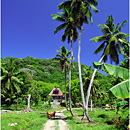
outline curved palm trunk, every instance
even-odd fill
[[[66,89],[66,64],[65,66],[65,105],[67,110],[68,110],[67,106],[67,102]]]
[[[88,114],[88,107],[89,97],[92,85],[94,79],[97,69],[95,69],[92,76],[89,86],[86,99],[86,107],[85,105],[86,110],[86,114],[89,121],[89,122],[93,122],[92,121]],[[100,62],[103,60],[104,56],[104,54],[99,61]]]
[[[72,45],[72,39],[71,42],[71,57],[69,69],[69,107],[71,115],[74,116],[73,112],[72,112],[71,99],[71,66],[73,54]]]
[[[91,92],[91,113],[93,111],[92,106],[92,89]]]

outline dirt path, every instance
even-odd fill
[[[44,123],[44,128],[41,130],[69,130],[67,127],[67,125],[65,121],[62,119],[66,116],[63,114],[63,109],[62,112],[56,112],[55,118],[49,119],[46,123],[45,125]]]

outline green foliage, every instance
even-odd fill
[[[14,97],[13,95],[12,98],[6,96],[7,92],[7,90],[5,89],[1,91],[2,103],[2,105],[7,104],[8,104],[9,101],[14,104],[15,108],[17,107],[17,103],[25,105],[28,104],[24,95],[31,94],[32,94],[31,99],[31,105],[34,106],[39,105],[39,101],[43,101],[47,100],[48,95],[54,87],[56,87],[60,88],[64,95],[65,86],[64,85],[64,73],[60,71],[60,66],[59,61],[50,59],[37,59],[32,57],[20,58],[16,58],[8,57],[6,58],[1,60],[2,68],[2,76],[4,76],[6,71],[7,70],[5,65],[11,60],[9,59],[13,59],[14,64],[13,65],[14,69],[16,72],[20,72],[17,76],[17,78],[25,84],[21,85],[20,86],[21,91],[18,95],[18,93],[14,93]],[[72,77],[71,75],[72,81],[72,99],[74,104],[77,102],[81,102],[81,97],[80,92],[79,81],[77,80],[79,76],[78,71],[78,66],[77,62],[72,62]],[[93,88],[95,88],[95,92],[94,90],[95,95],[93,93],[93,98],[95,97],[97,105],[98,105],[100,101],[99,98],[98,89],[95,87],[99,84],[101,91],[106,85],[105,89],[105,93],[109,92],[108,91],[108,88],[110,88],[110,78],[102,75],[102,74],[97,73],[97,80],[103,80],[104,78],[104,82],[98,83],[96,81],[94,85],[93,83]],[[82,73],[86,79],[83,82],[85,83],[88,76],[85,73],[84,69],[89,68],[83,64],[81,64],[82,72]],[[66,79],[68,84],[68,69],[66,69],[66,74],[67,78]],[[84,87],[84,91],[86,94],[87,90],[87,87]],[[91,75],[93,71],[92,69],[91,69],[90,70]],[[106,98],[103,102],[107,102]],[[27,59],[28,61],[29,59],[29,65],[28,63]],[[68,94],[68,90],[67,88],[67,92]],[[2,86],[4,85],[3,83]]]
[[[11,114],[11,113],[1,115],[1,129],[6,130],[21,130],[19,129],[26,130],[24,129],[29,130],[41,130],[43,127],[43,123],[44,125],[47,120],[48,120],[45,114],[41,115],[37,112],[32,112],[30,113],[25,113],[13,114],[15,113]],[[17,123],[17,125],[13,126],[9,126],[13,123]]]
[[[20,78],[17,76],[24,74],[24,73],[19,71],[15,66],[14,63],[13,58],[12,58],[7,61],[4,62],[6,63],[2,63],[1,72],[1,78],[0,76],[1,83],[2,103],[5,103],[10,105],[16,97],[17,96],[21,93],[21,86],[25,85],[24,84]]]
[[[81,96],[80,87],[79,80],[77,79],[73,80],[71,80],[71,96],[73,104],[74,107],[76,103],[81,102]],[[66,85],[68,91],[69,88],[69,84]],[[67,96],[68,98],[68,94],[69,94],[67,91]]]
[[[33,81],[33,83],[32,87],[29,88],[29,91],[32,96],[31,99],[33,104],[34,102],[36,106],[37,104],[38,106],[38,103],[40,100],[45,101],[48,99],[48,96],[50,92],[51,92],[54,87],[58,87],[56,88],[60,87],[55,83],[51,84],[52,83],[47,83],[40,81]]]
[[[118,39],[126,38],[130,35],[128,34],[126,34],[122,32],[120,32],[122,27],[127,21],[128,20],[124,20],[119,26],[119,22],[115,27],[113,16],[112,18],[112,15],[108,15],[108,21],[107,19],[106,24],[99,24],[98,26],[102,27],[101,28],[101,30],[103,34],[102,36],[98,36],[91,39],[91,41],[98,42],[102,42],[102,44],[96,49],[94,53],[96,54],[102,51],[103,51],[102,56],[104,56],[103,58],[104,62],[106,62],[109,55],[111,63],[114,62],[117,64],[119,64],[119,53],[120,53],[124,55],[124,50],[123,52],[122,46],[124,46],[124,44],[120,45],[120,40]]]
[[[123,48],[124,54],[124,58],[121,62],[121,66],[120,64],[121,67],[129,69],[129,48],[130,44],[127,40],[123,39],[120,39],[123,41],[119,41],[123,44],[125,44]]]
[[[119,77],[123,79],[123,80],[125,80],[111,88],[110,91],[117,97],[122,99],[129,98],[129,80],[130,82],[129,77],[129,70],[125,68],[120,67],[108,64],[102,63],[98,64],[100,63],[94,62],[95,67],[99,67],[97,66],[101,67],[102,66],[103,71],[104,71],[114,76],[115,77]]]
[[[84,130],[88,129],[89,130],[115,130],[119,129],[120,126],[122,130],[125,129],[127,129],[128,125],[126,124],[128,124],[128,120],[127,119],[126,116],[128,115],[128,111],[123,114],[125,115],[122,115],[123,119],[121,120],[120,124],[119,124],[116,113],[115,114],[115,110],[106,111],[103,109],[98,108],[94,108],[93,111],[93,112],[88,111],[90,116],[94,122],[95,123],[89,123],[85,120],[86,121],[82,120],[81,120],[83,116],[84,112],[83,109],[73,109],[73,111],[75,115],[73,118],[68,111],[64,111],[64,113],[67,117],[66,116],[66,121],[69,126],[69,130],[82,130],[80,129]],[[124,129],[123,127],[124,124]],[[126,123],[126,119],[127,121]]]

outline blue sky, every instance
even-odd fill
[[[29,56],[36,58],[42,59],[46,59],[55,57],[57,53],[56,50],[60,48],[63,44],[69,51],[70,49],[70,44],[67,43],[67,41],[63,43],[61,41],[61,37],[64,31],[58,32],[55,36],[53,32],[57,26],[62,24],[52,19],[51,13],[58,13],[58,7],[56,6],[64,0],[1,0],[1,11],[2,15],[1,26],[2,30],[1,31],[1,57],[4,58],[9,56],[12,57],[23,58]],[[99,13],[93,13],[93,19],[94,23],[89,25],[84,25],[84,30],[81,37],[81,63],[91,66],[93,61],[97,61],[101,58],[101,53],[97,55],[93,54],[94,50],[101,44],[99,43],[95,43],[90,41],[90,39],[96,36],[102,35],[100,28],[96,25],[105,23],[107,19],[107,15],[112,15],[114,19],[114,24],[121,23],[125,20],[129,20],[129,0],[98,0],[99,4],[97,7],[100,11]],[[73,49],[74,53],[75,61],[77,61],[78,43],[78,39],[73,45]],[[122,30],[122,32],[129,33],[129,21]],[[123,56],[120,56],[120,61],[122,60]],[[108,59],[108,63],[110,63],[109,61]]]

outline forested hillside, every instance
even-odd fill
[[[49,98],[48,95],[53,88],[57,87],[61,89],[64,95],[65,84],[64,82],[65,80],[65,76],[64,72],[61,71],[61,69],[59,61],[52,59],[37,59],[29,56],[25,58],[20,58],[6,57],[5,59],[1,59],[1,78],[4,78],[1,82],[2,86],[1,88],[2,104],[4,106],[9,106],[16,103],[25,105],[26,103],[26,98],[27,94],[31,94],[32,95],[31,100],[32,105],[36,105],[40,102],[46,101]],[[112,86],[116,82],[114,78],[97,73],[95,77],[95,82],[94,80],[92,91],[93,95],[93,99],[95,102],[96,100],[95,105],[101,105],[110,102],[109,94],[109,90]],[[72,100],[74,104],[78,102],[81,102],[81,95],[79,82],[78,71],[78,63],[76,62],[72,62],[72,83],[71,81],[72,87]],[[88,86],[93,72],[93,69],[83,64],[81,64],[84,89],[85,96],[86,95]],[[68,67],[66,71],[67,73],[67,94],[68,92]]]

